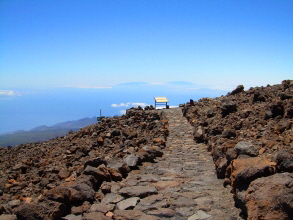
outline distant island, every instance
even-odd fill
[[[13,146],[23,144],[30,142],[39,142],[66,135],[70,130],[75,131],[77,131],[82,128],[90,125],[93,124],[97,123],[97,117],[87,118],[89,117],[81,119],[69,121],[58,123],[52,126],[47,126],[45,125],[39,126],[27,131],[23,130],[19,130],[12,132],[1,134],[0,135],[0,146],[5,147],[9,146]]]

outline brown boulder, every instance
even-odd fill
[[[250,158],[244,158],[233,160],[227,169],[226,173],[226,177],[230,177],[230,181],[225,181],[231,183],[233,196],[236,204],[239,207],[246,213],[245,198],[245,192],[252,181],[258,178],[268,176],[274,174],[276,171],[276,163],[269,161],[264,158],[256,157]]]
[[[232,175],[230,177],[234,194],[236,192],[236,188],[240,187],[242,185],[248,184],[252,181],[258,178],[268,176],[274,174],[276,171],[276,163],[268,160],[264,158],[256,157],[252,157],[254,158],[245,158],[233,160],[230,165],[228,170],[226,171]]]
[[[282,150],[277,153],[277,154],[275,162],[277,163],[277,168],[278,172],[293,172],[293,154],[291,153],[287,150]]]
[[[246,193],[245,199],[248,215],[248,219],[293,219],[293,173],[279,173],[268,177],[264,177],[253,181],[250,185]]]
[[[215,163],[216,169],[217,178],[221,179],[225,178],[225,174],[227,166],[228,166],[228,162],[226,158],[220,157],[220,159],[219,157]]]
[[[67,171],[69,170],[63,169],[61,169],[59,173],[58,172],[58,177],[61,179],[65,179],[71,174]]]
[[[118,158],[112,158],[108,161],[107,162],[107,166],[108,168],[112,168],[120,172],[123,177],[126,177],[127,175],[131,170],[127,164],[122,160],[124,159]]]
[[[223,117],[227,116],[229,114],[237,111],[237,104],[235,102],[231,101],[224,101],[222,104],[221,109],[222,113],[221,111],[222,117]]]
[[[15,213],[17,217],[17,219],[36,220],[40,219],[45,220],[55,220],[60,219],[62,215],[63,216],[65,209],[65,205],[54,201],[47,200],[43,200],[37,204],[26,204],[22,205],[16,209]]]
[[[244,90],[244,86],[242,85],[238,85],[237,88],[234,89],[231,93],[231,95],[234,95],[243,91]]]
[[[90,175],[94,176],[97,181],[100,182],[107,181],[111,181],[111,176],[108,170],[104,164],[102,164],[97,167],[93,167],[89,165],[85,168],[84,173],[86,175]]]
[[[95,192],[93,188],[87,184],[85,183],[75,183],[77,184],[73,184],[67,189],[70,189],[71,193],[71,202],[76,203],[80,203],[86,201],[93,201],[95,196]]]
[[[122,174],[117,170],[113,168],[108,168],[108,173],[109,171],[112,180],[115,181],[121,181],[123,178]]]
[[[85,162],[84,167],[85,169],[89,164],[89,166],[96,167],[100,166],[102,164],[107,165],[107,163],[104,159],[97,157],[98,158],[91,159]]]
[[[70,204],[71,196],[71,190],[65,187],[60,186],[55,188],[54,188],[45,193],[45,195],[48,199],[65,204],[67,206],[71,205]]]

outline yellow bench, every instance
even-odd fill
[[[157,105],[165,105],[167,109],[168,103],[168,99],[166,97],[162,96],[156,96],[155,98],[154,96],[155,102],[155,109]]]

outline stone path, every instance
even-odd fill
[[[128,177],[122,181],[117,193],[120,194],[124,190],[125,197],[130,197],[129,202],[133,205],[133,210],[127,210],[130,215],[138,215],[133,219],[172,219],[181,220],[185,219],[189,220],[202,219],[241,219],[239,216],[240,210],[234,207],[234,202],[229,188],[223,188],[222,181],[216,178],[213,161],[204,144],[196,144],[193,139],[193,131],[192,127],[183,116],[180,108],[173,109],[164,109],[169,125],[169,133],[163,157],[157,158],[156,163],[145,163],[137,170],[130,172]],[[135,194],[134,190],[144,191],[145,195],[139,194]],[[122,205],[126,204],[125,199]],[[127,190],[131,192],[125,193]]]

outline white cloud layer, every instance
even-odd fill
[[[3,96],[21,96],[21,93],[13,91],[14,90],[0,90],[0,95]]]
[[[149,85],[162,85],[167,83],[157,82],[153,82],[148,84]]]
[[[142,106],[140,107],[145,107],[149,104],[137,102],[128,102],[126,103],[114,104],[110,105],[115,108],[124,107],[135,107]]]
[[[82,85],[67,85],[63,87],[67,87],[72,88],[87,89],[109,89],[113,87],[109,86],[98,86]]]

